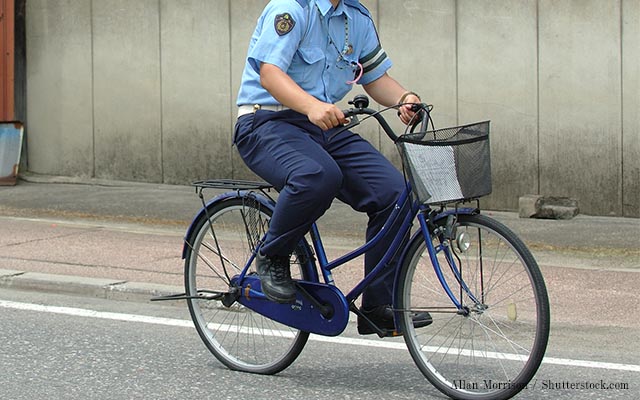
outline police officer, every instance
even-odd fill
[[[335,103],[342,100],[355,83],[362,85],[369,96],[383,106],[420,102],[418,95],[405,89],[386,73],[392,64],[381,45],[369,11],[356,0],[270,0],[259,19],[251,40],[237,101],[239,108],[234,141],[241,156],[250,169],[275,187],[280,193],[265,240],[259,250],[256,262],[263,292],[270,300],[283,303],[295,301],[296,288],[291,279],[289,261],[291,253],[310,227],[330,206],[334,197],[369,215],[366,239],[371,239],[383,226],[405,184],[402,174],[366,140],[348,131],[333,135],[347,120]],[[362,311],[371,320],[384,329],[393,329],[393,313],[390,307],[392,294],[393,273],[386,278],[373,284],[363,293]],[[390,244],[390,238],[365,255],[365,272],[372,270]],[[399,108],[399,117],[406,125],[414,115],[409,104]],[[414,326],[424,326],[431,322],[428,313],[414,314]],[[361,334],[374,333],[373,329],[359,318],[358,329]]]

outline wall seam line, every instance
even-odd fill
[[[91,63],[90,67],[91,71],[91,100],[92,138],[92,170],[91,175],[93,178],[97,178],[96,158],[96,133],[95,110],[95,61],[94,42],[95,38],[94,33],[94,10],[93,5],[95,1],[91,0],[89,5],[90,39]]]
[[[228,88],[230,100],[228,103],[229,110],[231,131],[231,146],[229,146],[229,157],[231,169],[231,177],[236,178],[236,163],[234,159],[233,144],[233,139],[235,135],[234,126],[234,115],[232,106],[233,102],[233,85],[232,83],[234,74],[233,67],[233,41],[232,39],[233,33],[232,7],[231,0],[227,0],[227,10],[229,25],[228,47],[229,51],[229,62],[228,66],[229,70],[229,77]]]
[[[376,20],[374,23],[377,30],[380,30],[381,26],[381,14],[382,16],[381,9],[380,0],[376,0]],[[386,134],[383,138],[383,133],[382,129],[379,125],[376,127],[377,133],[377,147],[382,153],[383,149],[383,141],[386,137]],[[381,107],[378,104],[377,108],[379,111]]]
[[[459,62],[459,34],[458,30],[459,28],[458,24],[459,12],[459,1],[455,0],[454,8],[454,31],[455,39],[454,37],[455,49],[455,86],[456,108],[456,125],[460,125],[460,108],[459,85],[460,87],[459,78],[459,71],[460,67]]]
[[[541,132],[540,119],[541,121],[540,100],[540,23],[540,0],[536,0],[536,106],[537,110],[536,127],[536,168],[537,172],[536,187],[537,185],[536,192],[539,196],[541,193],[541,163],[540,154]]]
[[[625,137],[624,116],[625,116],[624,109],[625,102],[624,101],[624,71],[625,73],[624,64],[624,6],[625,2],[624,0],[620,0],[619,4],[620,30],[620,45],[619,49],[620,53],[620,127],[620,208],[620,213],[622,217],[626,216],[625,209],[625,182],[624,176],[625,169],[624,142]]]
[[[162,0],[158,0],[158,26],[159,32],[158,32],[159,78],[159,98],[160,114],[159,118],[160,150],[160,182],[165,184],[164,157],[164,148],[163,109],[163,73],[162,34]]]

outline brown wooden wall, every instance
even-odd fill
[[[14,42],[14,0],[0,0],[0,121],[13,121],[15,118],[14,105]]]

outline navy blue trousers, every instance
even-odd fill
[[[242,116],[237,120],[234,141],[241,156],[250,169],[280,192],[265,241],[261,249],[262,253],[269,256],[290,254],[315,221],[325,213],[335,197],[348,204],[355,210],[367,213],[369,219],[366,231],[366,240],[371,239],[383,226],[405,186],[403,175],[367,141],[358,135],[348,131],[332,136],[338,129],[323,131],[311,123],[305,115],[289,110],[277,112],[260,110],[255,113]],[[391,303],[394,265],[390,265],[384,278],[371,284],[363,294],[362,305],[367,308]],[[385,240],[365,255],[365,272],[371,272],[390,245],[393,235],[387,235]],[[398,230],[399,224],[391,230]]]

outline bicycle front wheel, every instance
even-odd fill
[[[310,334],[270,320],[237,302],[225,303],[224,294],[234,291],[231,279],[242,271],[258,243],[265,235],[272,212],[270,208],[264,206],[250,195],[239,198],[231,198],[216,204],[196,222],[194,232],[186,240],[188,248],[185,259],[185,284],[187,296],[193,297],[187,300],[191,316],[199,335],[207,347],[220,362],[234,370],[263,374],[274,374],[288,367],[301,352]],[[309,271],[302,264],[309,259],[301,245],[291,257],[292,278],[309,280]],[[255,265],[251,265],[248,274],[255,273]]]
[[[403,265],[400,277],[401,308],[404,312],[400,314],[405,341],[412,357],[423,374],[435,387],[452,398],[465,399],[504,399],[512,397],[525,387],[533,377],[542,361],[547,345],[550,320],[548,298],[542,275],[531,253],[515,234],[499,222],[481,215],[459,215],[453,226],[453,236],[446,240],[443,234],[432,234],[432,240],[442,272],[441,278],[451,288],[451,297],[446,293],[434,269],[424,240],[414,240]],[[432,315],[433,323],[427,327],[414,329],[409,312],[427,311]],[[446,221],[441,219],[436,225],[436,231],[442,232]],[[453,306],[452,296],[461,304],[460,308]]]

